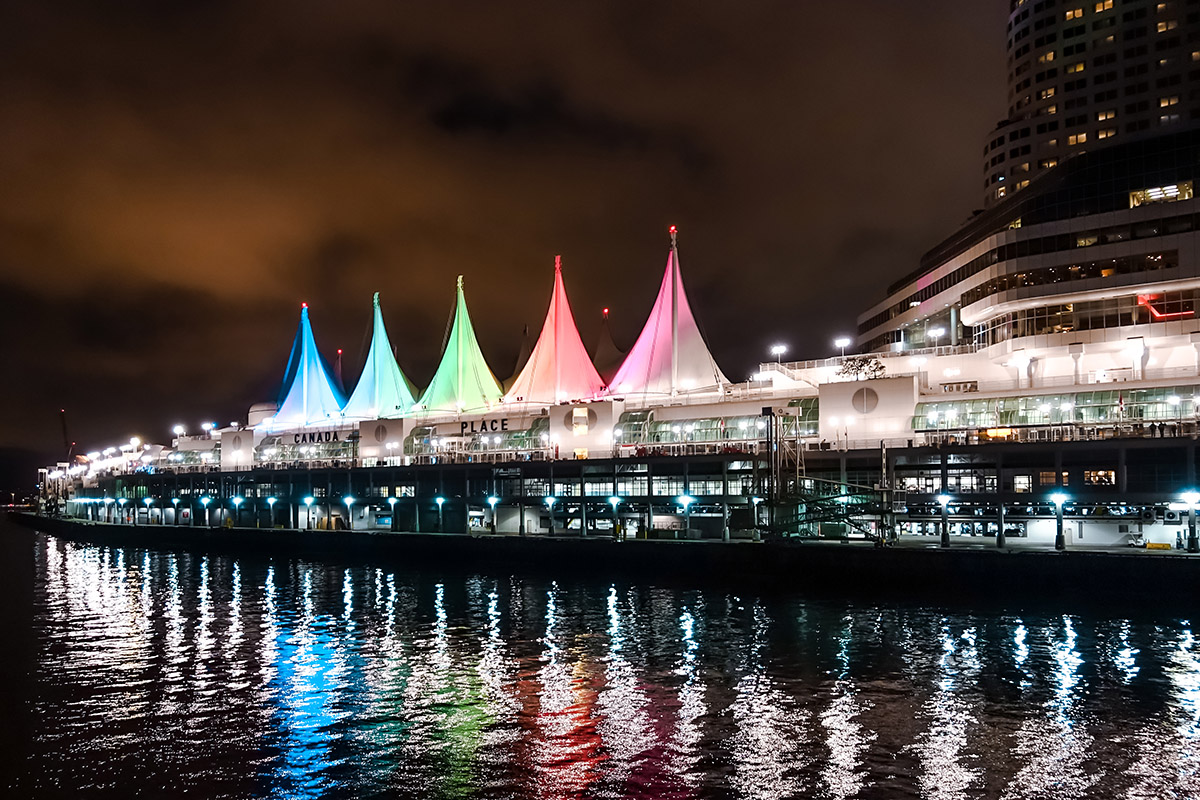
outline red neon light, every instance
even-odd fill
[[[1153,295],[1138,295],[1137,302],[1148,309],[1151,315],[1154,320],[1162,320],[1192,316],[1195,311],[1186,311],[1165,313],[1158,310],[1152,305]]]

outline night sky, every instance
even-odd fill
[[[379,2],[0,2],[0,321],[8,387],[0,396],[1,485],[31,485],[27,466],[64,457],[58,410],[66,406],[71,435],[81,452],[140,437],[166,442],[171,424],[244,419],[249,404],[276,396],[303,301],[308,301],[321,350],[346,350],[345,378],[352,386],[368,340],[371,293],[377,289],[402,368],[423,389],[435,366],[460,274],[485,356],[502,381],[512,373],[524,324],[536,335],[550,295],[554,255],[562,253],[566,285],[585,343],[594,344],[601,308],[608,305],[618,346],[630,347],[653,302],[666,258],[668,225],[679,225],[681,262],[692,305],[726,375],[743,380],[777,340],[798,357],[828,356],[834,335],[853,332],[855,317],[981,204],[980,154],[987,133],[1004,114],[1004,0],[689,3]]]

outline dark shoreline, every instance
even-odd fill
[[[814,592],[870,601],[912,599],[951,603],[965,600],[1006,607],[1053,602],[1069,606],[1116,605],[1123,609],[1170,603],[1171,613],[1185,613],[1200,594],[1200,557],[1142,552],[1050,551],[1001,551],[983,548],[882,548],[833,542],[684,542],[649,540],[618,542],[605,538],[557,538],[448,534],[112,525],[42,517],[15,511],[7,516],[14,523],[73,541],[119,547],[134,547],[262,557],[283,557],[358,563],[366,562],[455,573],[500,570],[549,577],[650,580],[673,585],[720,586],[762,593],[785,591]]]

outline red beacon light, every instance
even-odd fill
[[[302,302],[302,309],[307,309],[308,307],[308,306],[307,302]]]
[[[673,225],[669,227],[669,233],[674,234],[678,233],[677,232],[677,227]]]
[[[603,308],[602,312],[604,316],[608,316],[609,314],[610,309],[608,307],[604,307],[606,308]]]

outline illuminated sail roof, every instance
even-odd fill
[[[504,398],[506,402],[555,403],[595,397],[602,391],[604,384],[592,363],[576,327],[566,294],[561,272],[561,257],[556,257],[553,293],[542,330],[525,366]]]
[[[344,398],[334,385],[328,366],[317,350],[309,319],[307,303],[302,305],[300,320],[284,380],[277,413],[269,420],[269,427],[279,429],[288,427],[331,423],[339,419],[344,402]]]
[[[626,354],[617,347],[612,336],[609,320],[609,308],[603,308],[601,326],[594,353],[593,362],[602,379],[609,384],[624,360]]]
[[[468,411],[485,409],[499,402],[503,393],[496,379],[488,367],[479,346],[471,324],[464,297],[462,275],[457,278],[456,305],[454,316],[439,367],[420,401],[422,409],[433,411]]]
[[[342,411],[343,416],[350,419],[382,419],[399,417],[408,412],[415,402],[407,381],[393,355],[388,335],[384,323],[379,301],[379,292],[373,295],[373,332],[369,351],[358,383]]]
[[[674,395],[679,392],[711,390],[728,383],[709,351],[687,301],[679,266],[675,227],[671,226],[671,247],[663,280],[654,307],[639,337],[610,383],[609,395],[644,394]]]

